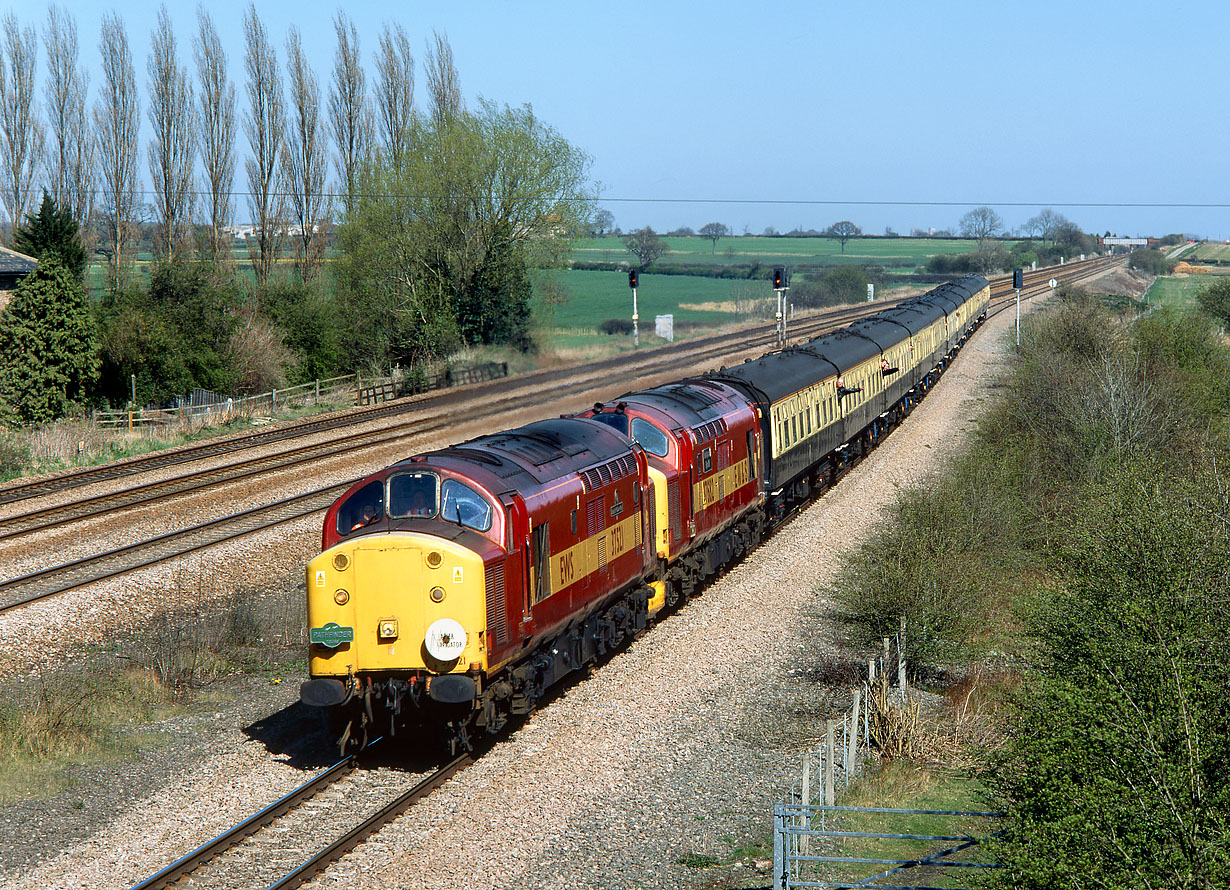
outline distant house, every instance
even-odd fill
[[[6,248],[0,247],[0,311],[6,306],[9,300],[10,293],[14,290],[20,280],[30,273],[36,268],[38,261],[34,258]]]

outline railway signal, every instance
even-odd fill
[[[789,274],[788,269],[779,267],[773,270],[773,288],[777,297],[777,309],[776,313],[777,327],[777,341],[779,346],[784,345],[786,336],[785,293],[789,286]]]
[[[629,285],[632,291],[633,301],[633,311],[632,315],[634,348],[639,347],[639,318],[637,306],[637,297],[638,275],[637,270],[633,269],[629,271]]]
[[[1019,352],[1020,338],[1020,303],[1021,291],[1023,288],[1023,269],[1018,267],[1013,272],[1013,287],[1016,292],[1016,343],[1017,349]]]

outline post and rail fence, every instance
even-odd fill
[[[358,373],[318,380],[245,397],[231,397],[201,389],[175,398],[171,407],[152,406],[119,410],[96,410],[91,419],[101,429],[143,435],[151,435],[178,429],[190,429],[224,424],[236,419],[247,418],[254,424],[271,422],[280,410],[324,403],[370,405],[405,396],[453,386],[507,377],[508,363],[489,362],[480,365],[429,372],[395,370],[391,376],[379,377]]]

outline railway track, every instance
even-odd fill
[[[154,875],[133,886],[132,890],[162,890],[190,877],[192,887],[205,888],[266,887],[270,890],[289,890],[309,880],[474,761],[468,754],[449,762],[406,790],[404,772],[389,776],[357,769],[355,756],[349,756],[260,811],[247,818]]]
[[[97,583],[323,511],[351,483],[345,482],[317,488],[288,498],[111,550],[0,581],[0,614],[88,584]],[[65,505],[36,510],[0,521],[0,541],[138,505],[149,505],[165,499],[306,464],[337,453],[354,456],[359,448],[376,448],[446,429],[457,412],[456,392],[452,402],[445,411],[379,431],[353,434],[325,443],[295,448],[278,455],[254,458]],[[484,404],[467,415],[471,419],[495,416],[515,404],[518,409],[532,408],[610,380],[609,361],[596,371],[588,371],[569,384],[548,389],[526,381],[539,375],[495,381],[505,394],[495,399],[488,383],[467,395]],[[763,326],[737,336],[690,341],[688,349],[665,349],[635,356],[639,376],[671,372],[762,346],[757,340],[773,327]],[[1091,263],[1073,264],[1065,275],[1051,268],[1028,274],[1023,299],[1050,290],[1046,283],[1053,276],[1075,281],[1094,276],[1122,259],[1102,258]],[[789,329],[792,341],[837,327],[867,313],[867,308],[856,308],[801,321]],[[1011,277],[994,280],[991,295],[999,312],[1011,302]],[[437,400],[433,398],[398,406],[398,412],[420,408]],[[361,412],[362,419],[370,419],[370,412]],[[270,441],[258,434],[260,445]]]
[[[498,396],[524,389],[539,388],[556,383],[562,376],[579,372],[609,378],[620,371],[639,371],[646,361],[677,361],[692,353],[717,356],[732,350],[732,341],[752,346],[768,346],[776,327],[763,323],[733,334],[715,334],[652,350],[622,354],[577,368],[551,369],[396,400],[365,408],[356,408],[272,428],[238,434],[94,467],[72,470],[44,479],[0,486],[0,506],[178,465],[200,461],[274,443],[320,434],[435,406],[451,406],[462,393]],[[795,330],[814,335],[829,326],[840,326],[862,316],[868,310],[860,307],[828,311],[800,320],[789,326],[793,337]],[[892,303],[875,303],[877,310]]]

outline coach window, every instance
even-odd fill
[[[669,453],[669,440],[665,433],[648,421],[641,418],[633,418],[631,424],[631,440],[639,445],[647,452],[659,457],[666,457]]]
[[[491,528],[493,509],[486,499],[471,487],[459,481],[449,479],[441,485],[441,518],[478,531],[487,531]]]
[[[419,472],[395,474],[389,479],[389,513],[392,518],[417,517],[434,517],[437,512],[437,494],[438,478],[434,473]]]
[[[339,535],[345,535],[383,519],[384,486],[381,481],[373,481],[356,492],[338,509],[336,527]]]

